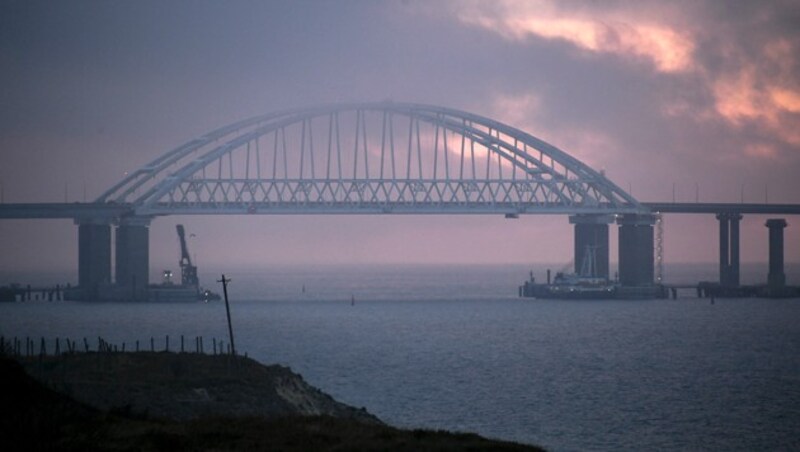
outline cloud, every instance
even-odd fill
[[[594,53],[614,54],[626,58],[649,61],[658,71],[670,73],[691,70],[693,65],[692,56],[694,45],[691,35],[674,27],[613,11],[560,10],[557,3],[543,0],[534,2],[513,0],[504,0],[499,2],[492,2],[489,8],[485,2],[459,3],[458,19],[467,24],[497,33],[510,40],[524,41],[531,37],[565,41],[581,49]]]
[[[745,153],[750,156],[758,158],[769,158],[771,159],[776,157],[777,153],[776,149],[772,146],[765,144],[752,144],[745,147]]]
[[[629,63],[623,70],[647,78],[639,63],[644,62],[664,80],[657,87],[657,104],[650,108],[667,118],[687,117],[700,122],[721,122],[734,134],[739,134],[746,142],[740,147],[723,151],[759,159],[767,154],[751,150],[761,149],[763,136],[777,142],[768,155],[775,157],[800,144],[800,133],[795,125],[800,118],[800,77],[797,57],[800,53],[800,38],[781,25],[793,12],[781,3],[767,5],[737,4],[730,8],[720,8],[712,2],[695,2],[664,4],[656,2],[608,3],[502,0],[496,2],[462,1],[451,3],[451,16],[458,22],[493,33],[523,48],[534,49],[534,43],[563,42],[584,54],[601,58],[613,56]],[[540,95],[537,111],[547,110],[548,105]]]
[[[793,70],[800,47],[800,43],[792,43],[785,39],[772,39],[755,45],[760,52],[749,51],[745,46],[739,46],[727,51],[726,55],[729,60],[739,62],[738,67],[727,67],[720,71],[707,70],[708,82],[714,95],[714,111],[724,120],[736,129],[757,128],[762,134],[771,136],[791,146],[800,146],[800,133],[795,126],[800,118],[800,85],[797,74]],[[764,154],[745,151],[748,155],[755,156]]]
[[[513,96],[498,93],[494,97],[490,106],[491,116],[505,123],[524,131],[529,131],[539,138],[563,150],[591,167],[598,169],[604,169],[614,157],[618,157],[619,145],[609,136],[589,126],[571,123],[566,121],[548,125],[545,135],[537,135],[536,130],[542,130],[542,125],[546,122],[543,118],[548,114],[542,101],[538,95],[529,93]]]
[[[781,109],[793,113],[800,113],[800,92],[790,90],[785,88],[778,87],[774,87],[769,90],[769,93],[774,104]]]

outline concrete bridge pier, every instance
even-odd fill
[[[782,289],[785,285],[784,260],[784,234],[783,230],[787,225],[786,219],[768,219],[765,224],[769,229],[769,262],[768,285],[770,290],[777,290]]]
[[[719,222],[719,236],[720,244],[719,248],[720,256],[720,276],[719,281],[722,286],[735,287],[740,286],[740,222],[742,215],[738,213],[722,213],[715,215]]]
[[[116,229],[115,281],[117,289],[121,292],[117,295],[123,299],[138,300],[146,300],[149,281],[149,228],[150,218],[142,217],[123,218]]]
[[[632,286],[636,287],[647,286],[652,286],[654,281],[654,226],[656,222],[656,215],[648,214],[643,215],[629,214],[618,216],[617,221],[619,225],[619,281],[622,286]]]
[[[614,221],[613,215],[574,215],[569,217],[570,223],[575,225],[574,232],[574,270],[576,274],[581,274],[587,259],[592,253],[594,258],[591,264],[591,276],[609,279],[609,224]]]
[[[111,243],[110,220],[106,218],[101,219],[93,218],[83,218],[75,221],[78,226],[78,281],[82,299],[92,301],[99,300],[100,286],[108,286],[111,282]]]

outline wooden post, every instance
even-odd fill
[[[226,279],[224,274],[222,274],[222,278],[217,282],[221,282],[223,285],[223,289],[225,301],[226,311],[228,324],[229,334],[229,340],[231,352],[232,356],[236,354],[235,349],[235,345],[230,314],[228,294],[227,291],[227,283],[231,281],[230,279]]]

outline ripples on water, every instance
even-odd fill
[[[233,272],[230,290],[237,349],[261,361],[289,365],[315,385],[348,404],[365,407],[389,423],[400,426],[474,431],[486,436],[539,444],[553,450],[612,450],[695,449],[732,450],[800,449],[800,300],[717,300],[714,305],[695,299],[639,301],[534,301],[514,298],[515,287],[526,272],[516,267],[380,267],[332,269],[273,269],[259,273]],[[0,332],[6,336],[103,337],[113,342],[148,341],[152,334],[162,345],[165,334],[227,338],[223,304],[125,304],[32,302],[0,305]]]

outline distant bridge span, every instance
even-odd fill
[[[147,298],[149,265],[149,222],[156,217],[169,215],[374,214],[501,214],[512,217],[528,214],[568,214],[575,227],[574,255],[577,272],[587,250],[595,250],[595,276],[609,277],[609,223],[619,223],[619,281],[626,286],[653,286],[655,260],[660,264],[660,239],[654,248],[655,213],[715,213],[720,223],[720,284],[739,286],[739,222],[743,213],[800,215],[800,204],[677,203],[642,203],[598,172],[553,145],[518,129],[476,114],[430,105],[384,102],[329,105],[267,114],[247,119],[215,130],[171,150],[129,174],[91,203],[0,204],[0,218],[73,218],[79,226],[79,284],[87,300],[120,294],[135,299]],[[778,218],[766,224],[770,229],[770,283],[783,281],[782,229],[787,223]],[[111,225],[116,227],[115,279],[111,276]]]
[[[0,204],[0,219],[74,219],[79,221],[85,218],[101,218],[118,220],[136,215],[136,205],[127,203],[123,204],[109,203],[75,203],[10,203]],[[648,209],[650,213],[671,214],[746,214],[769,215],[800,215],[800,204],[713,203],[685,203],[641,202],[642,206]],[[297,214],[320,214],[324,212],[312,210],[290,212]],[[288,211],[273,210],[259,212],[263,214],[282,214]],[[414,213],[407,210],[379,212],[373,213]],[[203,214],[203,210],[197,210],[180,214]],[[346,213],[371,213],[366,211],[354,210]],[[469,213],[488,213],[485,211],[473,211]],[[491,213],[505,213],[504,209]],[[534,212],[523,210],[522,214]],[[235,213],[248,214],[240,211]],[[332,212],[340,214],[347,212]],[[549,213],[562,213],[554,211]],[[457,212],[447,212],[452,214]]]

